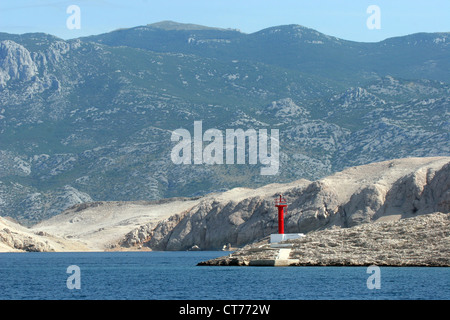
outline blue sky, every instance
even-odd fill
[[[167,20],[171,20],[184,23],[192,23],[221,28],[236,28],[246,33],[252,33],[268,27],[289,24],[299,24],[319,31],[326,34],[349,40],[371,42],[383,40],[387,38],[420,32],[450,32],[450,0],[286,0],[135,0],[71,0],[67,1],[55,0],[0,0],[0,32],[16,33],[39,32],[49,33],[67,39],[107,32],[120,28],[132,27]],[[80,29],[67,29],[66,21],[71,16],[66,12],[69,5],[77,5],[80,9]],[[366,9],[371,5],[377,5],[380,11],[380,29],[368,29],[366,22],[371,16]]]

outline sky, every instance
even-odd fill
[[[314,29],[325,34],[348,40],[367,42],[377,42],[387,38],[421,32],[450,32],[450,0],[77,0],[0,0],[0,32],[19,34],[31,32],[44,32],[66,39],[109,32],[121,28],[126,28],[149,24],[165,20],[170,20],[182,23],[193,23],[213,27],[238,29],[246,33],[252,33],[269,27],[290,24],[297,24]]]

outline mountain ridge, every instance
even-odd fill
[[[236,31],[237,29],[224,28],[212,27],[201,25],[189,23],[180,23],[175,21],[167,20],[163,20],[163,21],[147,24],[146,26],[150,27],[163,29],[168,30],[209,30],[232,31]]]
[[[447,39],[433,43],[430,35],[424,48],[402,57],[401,52],[409,52],[413,44],[410,39],[396,40],[394,47],[387,46],[395,55],[377,45],[367,46],[367,62],[341,54],[347,51],[362,57],[354,44],[341,43],[344,51],[336,51],[325,43],[292,44],[289,40],[296,35],[273,31],[270,38],[240,34],[240,42],[233,43],[231,39],[217,38],[217,30],[204,30],[209,36],[192,38],[189,30],[180,37],[166,37],[155,28],[159,41],[149,44],[178,50],[167,52],[152,51],[137,47],[117,46],[75,39],[68,41],[44,34],[14,36],[0,33],[0,215],[9,215],[25,224],[32,225],[65,209],[76,201],[87,199],[98,201],[153,200],[170,197],[199,195],[237,187],[258,187],[275,181],[286,182],[303,178],[314,180],[351,166],[390,159],[414,156],[446,156],[450,155],[448,130],[449,90],[448,81],[436,80],[449,75]],[[170,133],[179,128],[191,129],[196,120],[202,120],[205,128],[280,129],[280,175],[261,178],[258,166],[176,166],[170,160]],[[136,46],[149,45],[138,38],[128,37]],[[237,31],[219,32],[238,36]]]
[[[388,38],[382,41],[369,43],[346,40],[326,35],[310,28],[292,24],[266,28],[250,34],[234,33],[222,29],[219,31],[209,30],[163,30],[161,34],[141,30],[137,32],[131,30],[127,31],[121,31],[120,35],[112,32],[80,39],[111,45],[121,45],[159,52],[179,52],[220,59],[239,60],[250,58],[255,61],[323,76],[333,72],[339,73],[341,77],[351,82],[353,78],[363,81],[369,77],[371,72],[386,75],[394,73],[406,78],[427,73],[426,77],[449,82],[449,77],[437,68],[431,72],[420,65],[426,62],[422,59],[425,55],[436,64],[440,64],[446,69],[450,68],[446,58],[448,53],[443,56],[433,50],[448,47],[448,33],[417,33],[405,36]],[[401,58],[407,55],[418,62],[411,71],[411,65],[405,64],[405,60]],[[396,60],[396,64],[391,64],[386,68],[385,55],[390,55]],[[371,67],[361,72],[361,67],[366,65]],[[400,49],[402,57],[395,57]]]

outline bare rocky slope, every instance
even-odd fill
[[[190,209],[158,223],[143,225],[127,234],[121,245],[126,247],[140,245],[156,250],[184,250],[192,248],[209,249],[219,249],[225,246],[239,247],[277,232],[277,213],[273,200],[280,192],[287,198],[289,205],[285,219],[285,232],[290,233],[305,233],[334,226],[341,227],[350,227],[375,221],[396,220],[436,212],[450,213],[450,157],[438,157],[436,158],[412,158],[388,161],[350,168],[326,178],[313,182],[302,180],[283,185],[271,185],[258,189],[236,189],[204,199]]]
[[[225,246],[237,248],[260,240],[277,231],[277,213],[273,201],[278,194],[283,194],[289,203],[285,221],[285,231],[310,235],[319,230],[351,230],[355,227],[373,228],[375,222],[395,222],[405,218],[420,217],[439,212],[447,215],[450,211],[450,157],[399,159],[350,168],[317,181],[300,180],[287,184],[272,184],[256,189],[240,188],[196,198],[177,198],[151,202],[100,202],[77,205],[50,219],[28,228],[3,218],[0,221],[0,251],[92,251],[115,250],[186,250],[197,248],[204,250],[218,250]],[[429,237],[436,224],[424,224],[425,228],[430,228]]]

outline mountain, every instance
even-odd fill
[[[391,76],[412,79],[422,78],[450,82],[448,54],[450,39],[449,33],[421,33],[402,37],[392,38],[376,43],[362,43],[345,40],[323,34],[315,30],[299,25],[288,25],[271,27],[251,34],[245,34],[233,29],[216,29],[165,21],[161,23],[114,31],[109,33],[83,38],[83,40],[115,46],[124,46],[160,52],[173,52],[191,54],[228,61],[232,60],[255,61],[327,78],[346,80],[347,85],[354,85],[377,76]]]
[[[257,187],[276,182],[288,182],[300,179],[316,180],[350,166],[403,157],[449,156],[449,60],[448,33],[420,34],[390,39],[377,43],[358,43],[335,38],[301,26],[293,25],[273,27],[249,35],[236,30],[166,22],[115,31],[105,34],[65,41],[48,34],[36,33],[17,35],[0,33],[0,216],[9,216],[26,225],[32,225],[57,214],[77,203],[101,201],[147,201],[173,197],[192,197],[239,187]],[[194,121],[201,121],[204,131],[213,127],[223,132],[227,129],[278,129],[280,134],[279,172],[273,176],[260,175],[261,165],[175,165],[171,160],[172,132],[181,127],[193,132]]]

